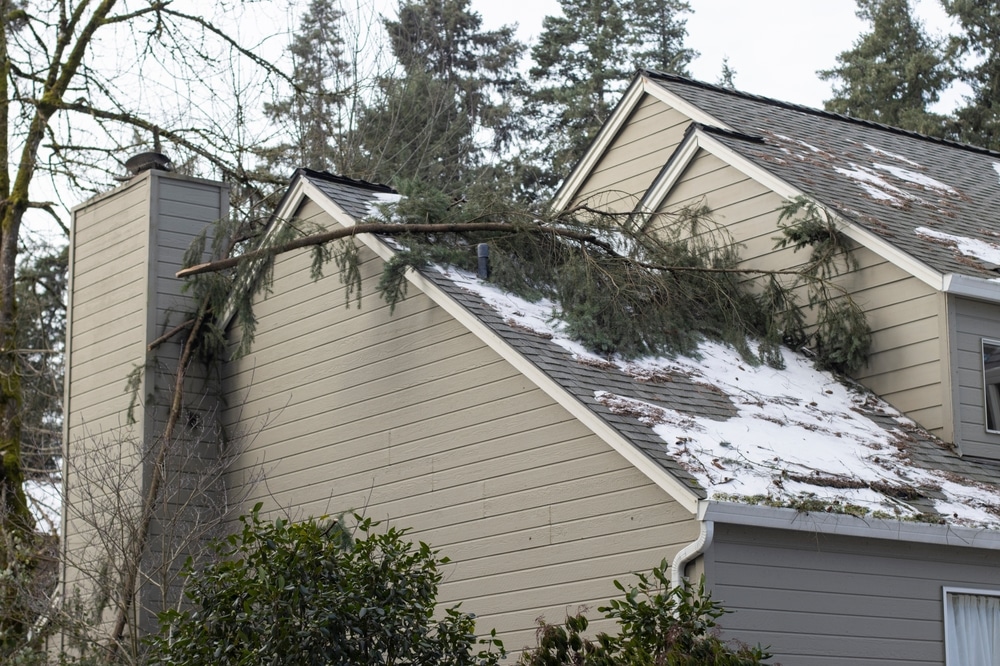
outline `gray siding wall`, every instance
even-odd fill
[[[789,666],[830,666],[842,664],[884,666],[944,663],[943,586],[1000,590],[996,551],[834,536],[820,533],[796,532],[717,524],[713,543],[706,559],[706,571],[713,597],[734,613],[720,620],[726,638],[738,638],[752,644],[770,645],[776,661]]]
[[[856,378],[937,436],[950,435],[950,405],[944,404],[948,389],[946,365],[941,363],[945,344],[941,338],[943,301],[936,291],[866,248],[856,246],[852,253],[860,268],[837,279],[853,296],[865,311],[873,334],[871,357],[867,366],[859,371]],[[794,268],[809,258],[806,251],[795,253],[791,248],[775,251],[775,240],[780,234],[778,219],[783,200],[769,189],[709,153],[701,151],[691,162],[658,211],[664,213],[676,212],[686,207],[708,206],[712,220],[742,246],[739,251],[745,265],[769,270]]]
[[[233,491],[247,492],[247,506],[261,500],[266,510],[296,518],[351,511],[414,529],[414,535],[453,559],[440,592],[441,603],[463,602],[463,609],[477,613],[482,633],[495,626],[511,650],[534,644],[535,618],[559,621],[583,603],[593,608],[617,593],[611,580],[652,566],[674,553],[698,535],[692,516],[481,341],[413,286],[393,314],[374,292],[382,262],[363,247],[364,300],[360,309],[344,307],[344,289],[335,274],[313,283],[308,252],[285,255],[277,261],[273,293],[256,304],[259,320],[253,353],[229,365],[224,380],[228,398],[227,423],[245,436],[243,457],[231,476]],[[308,204],[299,215],[323,223],[325,214]]]
[[[985,415],[982,340],[986,338],[995,341],[1000,340],[1000,305],[954,297],[949,297],[950,318],[953,332],[951,346],[952,362],[954,369],[956,427],[956,442],[963,454],[1000,459],[1000,434],[987,432]]]
[[[208,224],[227,214],[228,191],[220,184],[151,171],[75,209],[71,242],[64,437],[67,468],[64,513],[64,598],[71,598],[75,588],[87,598],[105,585],[116,591],[115,573],[121,571],[121,561],[115,559],[137,523],[142,499],[149,479],[149,461],[155,437],[161,430],[181,344],[175,340],[150,353],[145,348],[192,308],[173,275],[190,240]],[[190,468],[204,468],[203,454],[216,458],[214,428],[185,429],[170,460],[163,497],[174,506],[184,503],[188,513],[172,511],[170,521],[162,514],[152,527],[149,553],[144,563],[145,584],[138,603],[141,608],[159,611],[164,589],[173,584],[174,558],[186,554],[175,545],[190,536],[189,513],[205,508],[192,500]],[[213,420],[215,392],[206,393],[204,373],[193,372],[186,423]],[[128,416],[132,393],[126,390],[128,376],[135,367],[144,368],[131,423]],[[112,577],[102,582],[96,578],[110,562]]]

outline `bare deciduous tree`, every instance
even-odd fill
[[[223,0],[188,13],[176,0],[0,0],[0,155],[7,167],[0,172],[0,461],[0,515],[5,540],[0,544],[0,570],[9,567],[20,555],[4,545],[27,541],[34,527],[23,490],[24,464],[20,450],[24,388],[17,356],[18,341],[16,271],[26,214],[41,210],[58,219],[56,203],[37,196],[39,183],[51,177],[79,192],[106,190],[111,173],[120,170],[121,159],[140,148],[159,150],[162,143],[180,165],[238,183],[249,182],[245,143],[258,140],[244,129],[247,110],[241,103],[247,92],[232,87],[262,90],[279,72],[270,59],[246,47],[215,18],[267,7]],[[0,647],[8,648],[27,632],[26,618],[0,617]],[[18,591],[0,583],[0,606],[13,601]]]

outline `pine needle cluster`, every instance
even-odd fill
[[[472,224],[488,220],[504,220],[504,229],[436,234],[405,234],[395,239],[404,247],[386,266],[378,291],[392,305],[405,295],[405,270],[439,262],[475,271],[477,244],[486,242],[490,246],[491,283],[530,300],[549,297],[556,305],[552,316],[564,322],[568,333],[595,352],[628,358],[653,354],[693,354],[703,337],[723,341],[738,349],[749,362],[781,366],[779,347],[783,342],[815,348],[820,366],[848,373],[864,364],[871,337],[862,311],[833,281],[839,273],[854,270],[849,249],[833,223],[806,201],[791,202],[783,212],[778,247],[812,248],[811,256],[803,266],[789,271],[763,271],[742,267],[737,244],[713,219],[708,209],[694,207],[648,219],[582,207],[548,216],[511,203],[481,198],[459,203],[420,183],[402,183],[403,199],[382,215],[386,224]]]
[[[257,294],[269,292],[274,256],[290,249],[311,247],[314,280],[332,261],[346,290],[346,306],[361,302],[362,286],[356,233],[372,233],[393,241],[397,250],[385,264],[376,292],[392,307],[406,296],[407,272],[438,264],[476,271],[478,244],[490,246],[490,281],[501,289],[533,301],[546,297],[554,303],[553,318],[561,321],[569,335],[597,353],[632,358],[647,355],[697,354],[698,344],[706,338],[731,344],[749,362],[781,366],[780,345],[788,344],[814,351],[820,367],[850,373],[865,363],[871,336],[864,313],[836,281],[839,275],[855,269],[849,247],[833,221],[805,200],[789,202],[782,213],[776,248],[811,249],[804,264],[784,270],[763,270],[742,265],[738,245],[703,206],[652,216],[613,213],[583,206],[551,215],[488,192],[458,200],[423,182],[401,182],[401,201],[383,206],[377,218],[339,232],[276,222],[257,248],[237,259],[200,265],[190,286],[221,323],[235,319],[243,334],[236,355],[248,352],[256,329],[252,303]],[[187,261],[190,266],[202,257],[210,239],[217,257],[232,251],[235,230],[221,227],[191,247]],[[214,323],[206,327],[200,349],[207,359],[224,357],[226,346],[224,334]]]

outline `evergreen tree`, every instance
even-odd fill
[[[272,169],[276,166],[291,168],[302,166],[316,169],[339,168],[334,162],[335,148],[331,142],[342,129],[341,111],[346,98],[348,64],[343,57],[343,40],[339,32],[339,25],[344,13],[339,9],[337,0],[310,0],[308,8],[302,18],[289,50],[292,55],[294,88],[290,96],[274,104],[266,105],[266,112],[273,120],[286,124],[292,141],[267,154]]]
[[[858,0],[857,16],[870,24],[871,30],[856,41],[852,49],[840,53],[837,67],[819,72],[821,79],[839,82],[833,97],[824,103],[827,110],[933,135],[942,135],[945,130],[945,118],[928,111],[928,107],[938,100],[940,91],[950,83],[951,73],[940,41],[929,36],[921,23],[913,14],[908,0]]]
[[[359,169],[362,177],[387,183],[401,177],[424,180],[453,191],[461,190],[480,174],[487,154],[499,155],[513,139],[519,119],[514,117],[510,100],[516,98],[522,84],[516,66],[523,47],[514,37],[514,28],[508,25],[494,31],[483,31],[481,16],[470,9],[470,0],[401,0],[396,18],[384,20],[391,50],[399,65],[398,73],[381,78],[375,98],[364,108],[355,131],[367,162]]]
[[[972,56],[972,64],[960,69],[959,78],[970,86],[973,94],[965,99],[966,105],[955,112],[956,121],[953,130],[955,138],[973,144],[1000,151],[1000,0],[942,0],[942,4],[950,16],[957,20],[962,30],[962,35],[952,40],[952,50],[956,57]]]
[[[719,78],[717,81],[717,85],[733,90],[736,90],[735,79],[737,72],[730,64],[728,56],[724,56],[722,64],[722,67]]]
[[[686,76],[690,76],[687,67],[699,53],[683,45],[687,35],[686,20],[682,15],[691,11],[690,4],[681,0],[626,0],[623,5],[628,26],[630,53],[633,69],[646,68]]]
[[[548,177],[543,184],[552,185],[566,174],[579,159],[638,68],[647,67],[682,75],[687,75],[687,66],[697,54],[682,45],[687,30],[682,15],[691,9],[686,3],[673,0],[560,0],[562,16],[545,16],[542,35],[532,50],[533,66],[529,72],[535,88],[532,93],[533,112],[540,118],[538,137],[543,146],[538,159],[547,166]]]

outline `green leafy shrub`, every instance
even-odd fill
[[[496,664],[502,656],[503,647],[497,639],[476,639],[474,616],[451,606],[434,619],[437,588],[442,576],[440,566],[448,562],[424,543],[414,544],[405,539],[406,530],[391,528],[377,532],[378,523],[360,517],[355,539],[345,531],[340,522],[312,520],[294,524],[282,519],[264,521],[259,518],[259,505],[244,519],[242,531],[213,546],[218,560],[196,572],[188,563],[186,593],[191,609],[162,613],[160,634],[150,641],[151,661],[165,666],[330,665],[429,664],[448,666]]]
[[[619,626],[618,636],[601,633],[592,640],[582,636],[588,626],[588,619],[582,614],[566,618],[565,626],[550,625],[540,621],[537,647],[521,654],[520,665],[525,666],[753,666],[764,663],[771,656],[759,647],[727,643],[713,630],[719,617],[726,613],[705,591],[703,580],[696,588],[687,582],[677,587],[670,587],[666,564],[664,560],[651,574],[636,574],[637,582],[627,588],[615,580],[615,586],[624,593],[624,598],[611,600],[608,606],[598,608],[607,618],[616,620]]]

